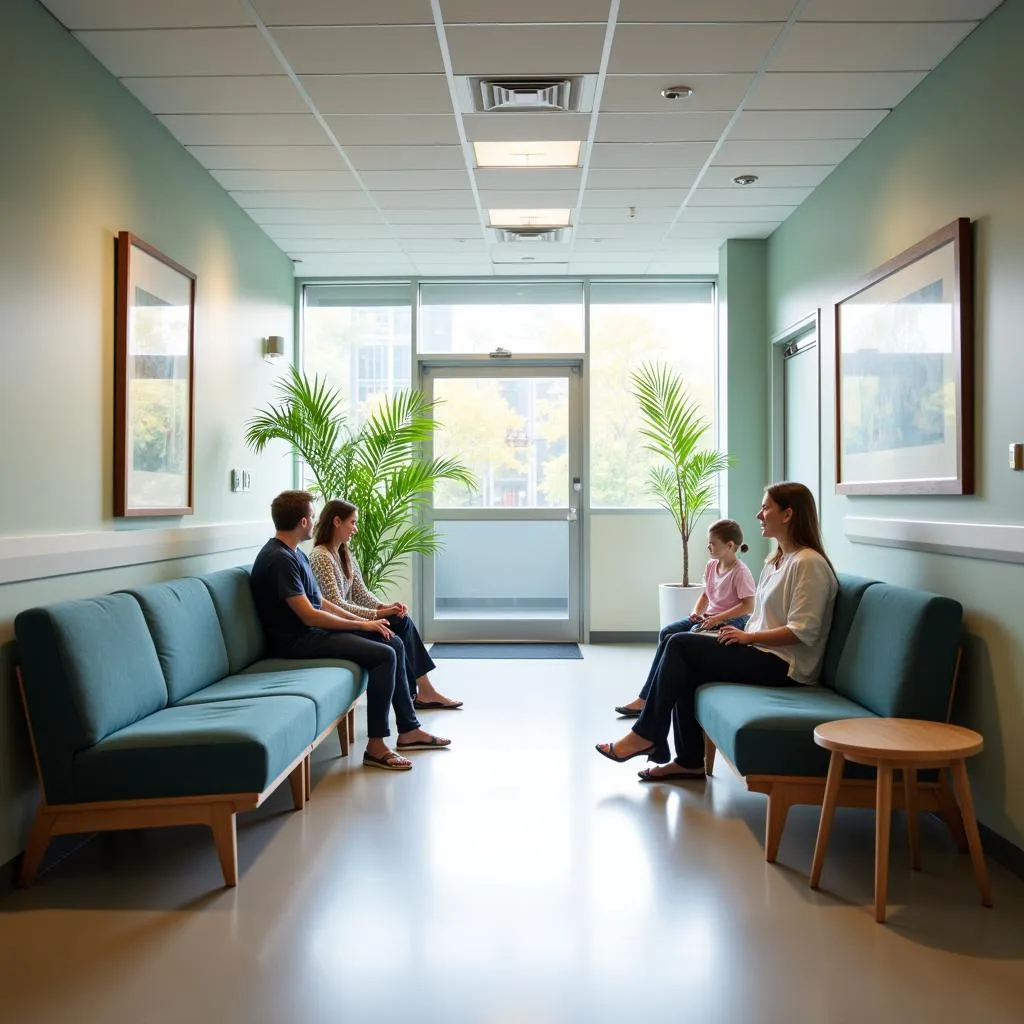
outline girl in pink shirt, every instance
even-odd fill
[[[615,711],[622,716],[637,717],[641,714],[670,638],[678,633],[716,630],[723,625],[730,625],[742,630],[753,608],[756,584],[748,567],[738,558],[738,554],[748,550],[738,523],[727,518],[712,523],[708,531],[708,552],[712,556],[705,567],[703,590],[690,615],[663,628],[659,635],[659,644],[647,679],[638,697],[628,704],[616,707]]]

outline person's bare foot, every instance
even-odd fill
[[[364,765],[370,764],[375,767],[384,768],[391,770],[409,770],[412,766],[412,762],[391,749],[383,739],[369,738],[364,754]]]
[[[463,701],[454,700],[444,695],[428,682],[418,682],[413,705],[419,710],[436,710],[441,709],[452,710],[462,707]]]
[[[422,728],[399,734],[396,746],[399,750],[444,748],[450,746],[451,740],[446,738],[435,736],[422,729]]]
[[[597,744],[598,751],[618,761],[626,760],[642,752],[654,749],[653,744],[648,740],[634,732],[630,731],[623,737],[610,743]]]

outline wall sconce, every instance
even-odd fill
[[[266,362],[271,363],[275,363],[284,360],[286,356],[285,339],[281,336],[275,336],[271,335],[264,339],[264,352],[263,357]]]

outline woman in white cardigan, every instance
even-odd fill
[[[313,571],[325,598],[354,615],[370,620],[385,619],[402,642],[406,657],[406,675],[413,695],[415,708],[419,710],[452,710],[461,708],[463,702],[450,699],[435,689],[428,675],[435,667],[409,614],[407,606],[398,602],[385,605],[366,587],[357,564],[349,548],[349,541],[358,530],[358,511],[354,505],[341,499],[333,499],[327,502],[318,519],[310,560]]]

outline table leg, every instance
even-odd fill
[[[885,921],[886,913],[891,815],[892,785],[892,765],[881,761],[877,766],[875,866],[875,919],[880,923]]]
[[[917,812],[917,791],[916,786],[917,768],[904,766],[902,770],[904,789],[907,820],[908,839],[912,871],[921,871],[921,866]]]
[[[980,892],[982,905],[992,907],[992,899],[985,861],[977,826],[969,780],[964,759],[952,761],[950,767],[955,793],[959,803],[973,866]]]
[[[842,781],[844,764],[843,755],[838,751],[832,751],[830,761],[816,842],[813,857],[810,878],[810,887],[814,889],[818,888],[833,819],[836,807],[839,789]]]

